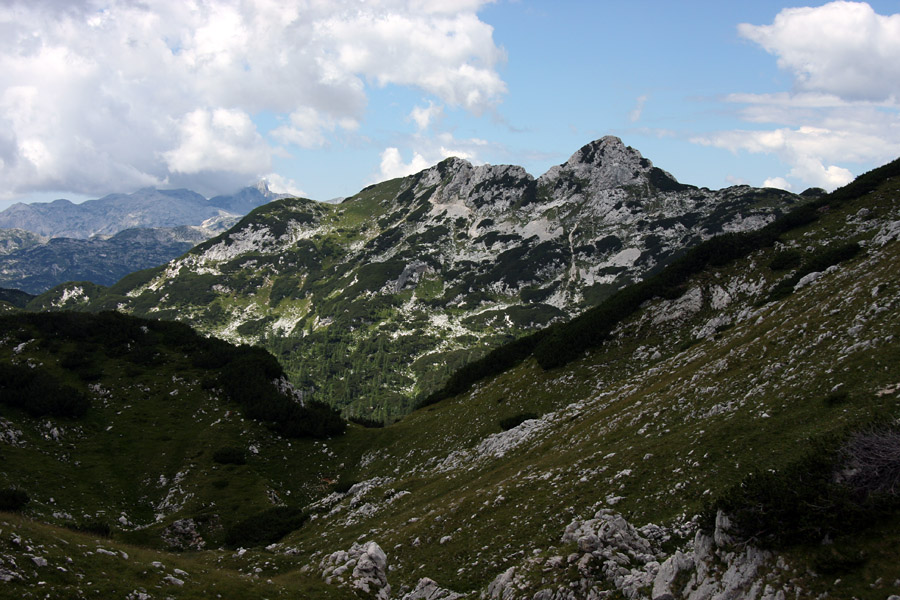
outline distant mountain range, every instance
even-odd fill
[[[249,187],[229,196],[218,196],[208,199],[195,192],[184,189],[170,190],[142,189],[130,194],[111,194],[99,199],[86,201],[78,204],[62,199],[46,203],[15,204],[0,213],[0,229],[20,229],[51,238],[60,237],[84,239],[96,236],[110,236],[127,229],[210,225],[221,219],[227,220],[247,213],[254,208],[285,195],[271,192],[262,181],[255,187]]]
[[[258,186],[245,188],[232,195],[222,195],[207,199],[193,191],[144,189],[131,194],[115,194],[77,204],[64,199],[47,203],[15,204],[0,213],[0,286],[38,294],[66,281],[86,281],[109,286],[131,272],[160,265],[182,254],[195,245],[231,227],[244,215],[260,205],[285,196],[271,192],[263,181]]]
[[[41,243],[33,244],[0,256],[0,286],[17,289],[38,295],[64,281],[87,281],[101,285],[111,285],[132,272],[160,265],[186,252],[199,243],[220,232],[215,229],[191,226],[171,228],[127,229],[108,238],[95,237],[90,239],[51,238]]]

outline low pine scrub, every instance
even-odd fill
[[[4,489],[0,489],[0,511],[19,511],[31,500],[25,491],[15,488],[6,488]]]
[[[283,506],[278,506],[263,511],[233,525],[225,531],[225,545],[230,548],[262,546],[276,542],[292,531],[299,529],[308,518],[308,515],[298,508]]]
[[[790,295],[802,278],[811,273],[823,271],[830,267],[855,257],[862,249],[858,243],[852,242],[832,248],[826,248],[808,258],[796,273],[778,283],[770,293],[765,302],[777,301]]]
[[[90,405],[89,399],[77,389],[62,383],[47,370],[40,367],[33,368],[23,365],[4,363],[0,365],[0,404],[20,409],[34,417],[49,416],[71,418],[78,418],[84,416]]]
[[[805,456],[778,470],[757,471],[746,476],[740,484],[729,489],[710,505],[704,516],[704,528],[712,532],[716,513],[721,510],[731,518],[733,526],[731,533],[739,543],[750,543],[764,548],[781,549],[799,544],[816,545],[843,535],[856,533],[876,525],[900,511],[900,429],[891,427],[858,431],[839,441],[820,441]]]
[[[221,464],[242,465],[246,464],[246,455],[243,449],[235,447],[224,447],[215,451],[212,457],[214,462]]]

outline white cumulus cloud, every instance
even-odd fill
[[[271,165],[271,151],[247,114],[238,110],[218,109],[212,110],[198,109],[186,115],[179,124],[180,142],[176,148],[162,154],[170,172],[192,174],[207,171],[229,171],[241,173],[258,174],[266,171]]]
[[[408,163],[404,162],[401,154],[398,148],[394,147],[388,147],[381,153],[380,172],[379,181],[402,177],[416,173],[427,168],[432,164],[420,154],[416,152]]]
[[[763,187],[780,189],[790,191],[792,190],[792,185],[785,179],[781,177],[775,177],[767,179],[763,182]]]
[[[735,152],[743,150],[753,153],[769,153],[777,155],[792,167],[787,175],[797,179],[808,186],[820,187],[831,190],[850,182],[854,175],[847,169],[833,164],[825,165],[823,161],[839,160],[852,152],[851,147],[861,141],[845,132],[806,126],[797,129],[783,128],[772,130],[743,130],[723,132],[692,139],[696,143],[724,148]],[[786,189],[787,180],[778,177],[782,184],[769,186]]]
[[[11,0],[0,4],[0,174],[7,197],[49,189],[95,194],[147,185],[204,184],[209,192],[227,192],[235,177],[220,177],[223,169],[248,181],[270,172],[272,155],[285,153],[278,145],[312,148],[326,145],[332,136],[354,130],[362,123],[372,86],[405,85],[431,95],[439,102],[478,114],[498,104],[507,89],[497,70],[506,55],[493,41],[493,30],[476,15],[487,0],[372,0],[368,1],[208,0],[202,2],[118,0]],[[282,121],[266,140],[256,124],[261,113]]]
[[[429,128],[432,124],[443,116],[443,107],[429,101],[428,106],[424,107],[417,106],[413,108],[409,118],[415,122],[419,131],[423,131]]]
[[[479,152],[493,145],[483,139],[475,138],[456,139],[451,132],[442,132],[432,135],[415,134],[407,140],[408,144],[412,149],[412,157],[408,162],[404,162],[402,153],[398,147],[387,147],[381,154],[380,171],[371,178],[370,183],[374,183],[398,177],[410,175],[432,166],[444,159],[451,157],[456,157],[470,162],[477,165],[484,163],[479,158]]]
[[[305,197],[306,194],[297,183],[293,180],[276,173],[269,173],[264,178],[270,191],[277,193],[281,193],[290,194],[297,197]]]
[[[640,95],[636,100],[635,106],[629,114],[629,120],[632,122],[637,122],[641,118],[645,104],[650,96],[644,95]]]
[[[271,133],[275,138],[286,144],[292,144],[306,149],[321,147],[327,144],[329,134],[333,132],[338,128],[348,131],[352,131],[358,129],[359,123],[356,119],[349,117],[337,119],[321,112],[311,107],[302,107],[293,111],[289,117],[289,123],[274,129]]]
[[[776,56],[780,67],[792,72],[798,90],[828,93],[850,100],[883,100],[900,97],[900,14],[885,16],[877,14],[866,2],[835,1],[818,7],[787,8],[781,11],[770,25],[741,24],[737,29],[742,36],[759,44],[767,51]]]
[[[716,132],[695,137],[692,142],[727,149],[735,153],[742,151],[775,155],[789,167],[785,174],[769,178],[764,184],[787,189],[814,186],[832,190],[853,180],[853,174],[845,165],[867,163],[883,163],[900,156],[900,103],[900,14],[880,16],[866,3],[840,1],[813,8],[791,8],[782,10],[771,25],[739,25],[739,34],[757,43],[777,57],[779,67],[788,70],[794,77],[795,90],[768,94],[734,93],[724,100],[741,106],[737,115],[755,128]]]

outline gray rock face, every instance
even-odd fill
[[[321,561],[319,566],[322,570],[322,576],[326,582],[355,590],[365,597],[386,600],[390,597],[391,588],[387,580],[387,556],[377,543],[372,541],[362,544],[355,544],[347,551],[338,551],[326,557]]]
[[[582,147],[579,151],[572,155],[566,163],[552,168],[539,179],[540,184],[558,187],[571,187],[573,181],[589,182],[587,186],[582,185],[590,193],[626,186],[646,186],[654,167],[650,161],[642,157],[638,151],[630,147],[625,147],[617,137],[607,136]],[[675,178],[662,170],[656,170],[676,184]],[[691,186],[679,186],[687,189]]]
[[[718,516],[716,533],[713,538],[697,531],[689,546],[666,557],[659,544],[668,537],[664,528],[651,524],[637,529],[620,515],[609,509],[602,509],[591,520],[573,521],[566,529],[561,541],[577,543],[578,552],[568,558],[567,563],[576,565],[581,579],[568,585],[543,589],[535,593],[523,592],[528,574],[526,569],[511,567],[497,577],[482,594],[482,598],[502,600],[570,600],[607,597],[612,590],[630,599],[671,600],[682,598],[689,600],[730,600],[747,599],[772,600],[785,594],[785,589],[776,589],[759,576],[762,566],[775,567],[770,553],[749,546],[739,549],[733,547],[727,535],[728,519],[723,513]],[[561,557],[552,557],[544,563],[546,567],[559,568]],[[778,568],[788,568],[780,562]]]
[[[651,598],[654,600],[664,600],[668,598],[674,598],[672,586],[679,574],[694,569],[694,563],[692,558],[677,550],[674,554],[664,561],[660,566],[653,583]]]
[[[49,238],[21,229],[0,229],[0,257],[14,252],[46,243]]]
[[[403,596],[401,600],[457,600],[464,597],[463,595],[444,588],[440,587],[438,583],[431,579],[426,577],[419,580],[415,588],[411,591]]]

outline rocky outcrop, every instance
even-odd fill
[[[348,551],[338,551],[324,558],[319,565],[323,579],[328,583],[345,587],[353,591],[358,597],[382,600],[389,600],[391,588],[387,580],[387,556],[377,543],[370,541],[362,544],[354,543]]]
[[[465,596],[442,587],[438,583],[431,579],[426,577],[419,580],[415,588],[402,596],[401,600],[456,600],[465,598]]]
[[[689,544],[669,555],[662,551],[662,542],[670,539],[674,533],[681,535],[695,526],[689,522],[677,532],[651,524],[637,529],[620,515],[609,509],[602,509],[587,521],[573,521],[566,529],[561,541],[574,544],[578,550],[567,557],[554,556],[542,561],[531,561],[519,568],[513,567],[498,575],[480,597],[492,600],[575,600],[585,598],[605,598],[613,591],[634,600],[673,600],[680,597],[689,600],[773,600],[798,591],[791,589],[776,589],[773,572],[786,568],[782,560],[777,563],[771,553],[750,546],[735,548],[728,534],[729,520],[720,512],[712,537],[698,530]],[[577,580],[535,591],[529,587],[527,573],[536,570],[561,573],[574,566],[578,575]]]
[[[199,531],[195,520],[189,518],[176,520],[163,531],[162,538],[171,548],[181,551],[190,550],[194,551],[203,549],[206,544]]]
[[[391,586],[387,581],[388,563],[386,554],[376,542],[370,541],[360,544],[354,543],[348,551],[337,551],[322,559],[319,564],[322,576],[326,583],[339,586],[351,591],[355,597],[380,600],[388,600],[391,596]],[[414,588],[410,590],[409,586],[402,586],[398,596],[402,600],[459,600],[466,596],[442,587],[434,580],[425,577],[419,580]]]

